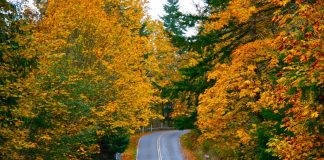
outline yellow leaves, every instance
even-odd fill
[[[198,61],[196,59],[192,58],[190,58],[188,66],[189,65],[190,66],[194,66],[198,64]]]
[[[81,99],[86,100],[88,100],[87,96],[83,94],[80,95]]]
[[[213,22],[207,23],[206,26],[205,24],[206,32],[208,32],[212,30],[218,30],[222,28],[226,25],[227,25],[228,21],[231,19],[231,15],[230,12],[220,12],[222,13],[217,13],[211,16],[212,19],[220,19]]]
[[[278,5],[283,6],[284,6],[292,0],[267,0]]]
[[[237,137],[241,139],[239,140],[243,143],[247,144],[251,139],[251,138],[248,133],[246,133],[244,129],[240,129],[236,131]]]
[[[251,2],[248,0],[231,0],[229,4],[228,9],[231,15],[232,16],[237,18],[241,23],[246,21],[250,18],[252,14],[256,12],[257,10],[255,6],[252,6]]]
[[[276,11],[272,21],[278,24],[281,29],[272,35],[263,37],[258,40],[238,46],[232,53],[229,61],[222,64],[216,58],[214,67],[208,74],[208,79],[217,81],[200,96],[197,126],[202,132],[202,140],[210,139],[219,144],[225,144],[224,139],[229,140],[228,144],[235,146],[239,141],[242,145],[238,150],[244,153],[242,148],[247,147],[253,150],[256,137],[253,133],[257,132],[257,128],[262,127],[267,134],[274,136],[269,142],[267,151],[281,159],[306,159],[311,156],[320,158],[317,147],[323,144],[315,142],[322,139],[319,133],[320,125],[315,124],[309,129],[309,124],[321,119],[322,105],[318,103],[318,94],[323,86],[322,74],[323,62],[319,41],[321,36],[319,30],[323,29],[323,25],[318,20],[322,12],[323,2],[317,1],[310,3],[300,0],[295,1],[285,0],[268,0],[270,6],[283,7]],[[224,10],[213,8],[209,21],[206,25],[206,32],[216,29],[222,29],[228,22],[250,24],[262,28],[271,23],[260,24],[252,19],[253,13],[266,9],[268,5],[258,8],[254,5],[259,2],[232,0]],[[297,9],[288,13],[283,12],[287,3],[292,3]],[[251,118],[256,114],[265,118],[250,126],[258,116]],[[220,51],[225,41],[215,46],[214,51]],[[286,132],[276,135],[278,130],[274,125],[278,125]],[[239,140],[231,137],[234,132]],[[270,22],[272,17],[265,17]],[[236,42],[232,38],[229,42]],[[227,39],[227,35],[221,38]],[[274,122],[275,117],[279,118]]]
[[[14,116],[17,117],[34,117],[35,115],[32,111],[32,106],[29,105],[31,104],[26,104],[25,103],[24,108],[11,109],[13,110],[11,111]]]
[[[93,154],[96,154],[100,153],[100,146],[98,144],[94,144],[89,147],[89,152]]]
[[[278,66],[279,61],[278,58],[272,58],[268,66],[269,68],[273,68]]]
[[[207,32],[211,31],[212,30],[219,30],[228,24],[228,23],[232,18],[236,18],[241,23],[248,21],[253,14],[253,13],[257,12],[257,9],[254,5],[250,0],[233,0],[229,2],[229,3],[226,10],[222,10],[216,13],[213,13],[210,17],[213,21],[208,23],[205,25],[206,31]]]
[[[316,118],[320,115],[319,114],[318,112],[314,112],[312,113],[311,114],[311,118]]]
[[[18,148],[20,149],[24,148],[25,149],[32,149],[37,147],[37,144],[35,143],[28,142],[24,142],[18,141],[18,146],[19,144]]]
[[[254,65],[249,65],[248,67],[248,71],[254,72],[254,71],[257,67]]]
[[[258,93],[262,90],[258,87],[256,87],[253,91],[253,92]]]
[[[154,21],[152,22],[147,22],[147,29],[155,34],[149,34],[149,48],[148,52],[145,56],[145,67],[148,71],[148,75],[150,80],[160,85],[161,86],[165,86],[169,84],[173,81],[180,80],[181,77],[178,70],[180,67],[197,64],[197,61],[193,57],[198,55],[194,53],[187,53],[181,55],[177,53],[177,49],[172,45],[167,37],[166,33],[163,32],[163,24]]]
[[[7,97],[21,98],[17,103],[17,110],[7,106],[2,109],[6,112],[10,111],[14,118],[36,119],[43,123],[37,130],[21,129],[28,125],[22,120],[10,120],[11,129],[6,123],[0,130],[1,136],[8,140],[5,145],[17,147],[17,149],[32,148],[46,152],[64,135],[68,138],[73,138],[89,130],[94,131],[98,138],[106,133],[102,128],[124,127],[131,131],[147,124],[151,118],[162,118],[152,110],[154,103],[167,102],[156,96],[160,93],[150,84],[154,82],[161,86],[165,86],[181,78],[178,69],[187,66],[195,66],[206,57],[195,52],[180,55],[176,53],[177,48],[173,47],[163,30],[163,25],[153,22],[148,23],[149,30],[157,33],[146,36],[138,36],[143,13],[139,1],[99,0],[49,0],[46,14],[38,24],[33,35],[32,47],[17,54],[28,59],[39,56],[37,70],[26,77],[26,83],[6,81],[8,93],[4,93]],[[322,56],[320,52],[321,42],[320,36],[323,26],[316,18],[321,15],[311,3],[301,5],[296,1],[298,13],[275,17],[273,20],[283,27],[289,27],[287,21],[291,19],[294,29],[281,32],[276,39],[262,39],[240,45],[240,41],[230,37],[232,33],[223,35],[220,39],[228,39],[212,49],[215,53],[235,41],[239,45],[225,64],[219,64],[216,58],[211,64],[216,64],[208,74],[208,80],[216,80],[214,85],[199,96],[198,117],[197,125],[202,132],[202,137],[209,138],[237,149],[243,142],[245,146],[255,139],[253,132],[259,127],[256,121],[261,121],[264,128],[270,128],[275,124],[263,117],[259,119],[255,114],[262,116],[265,109],[279,117],[284,117],[281,127],[292,133],[296,137],[288,138],[284,133],[271,139],[268,145],[271,152],[283,159],[291,159],[295,157],[303,159],[315,154],[313,148],[317,139],[308,130],[306,122],[317,120],[321,115],[322,105],[318,104],[315,90],[303,95],[301,89],[297,89],[297,93],[287,94],[290,88],[302,86],[311,90],[322,87],[323,81],[321,70]],[[231,0],[225,9],[211,13],[211,22],[206,22],[206,31],[222,29],[232,20],[234,28],[238,27],[237,23],[248,24],[253,21],[252,15],[259,10],[256,6],[260,1]],[[99,152],[100,147],[93,143],[88,146],[77,144],[60,144],[77,150],[84,156]],[[175,101],[173,116],[188,115],[195,111],[194,108],[183,110],[184,102]],[[312,26],[314,33],[308,31],[300,35],[299,40],[293,36],[299,36],[294,30],[305,30],[306,26]],[[290,0],[270,0],[268,1],[283,7]],[[30,136],[36,136],[39,143],[29,143]],[[254,25],[256,29],[263,28],[269,23]],[[11,55],[6,53],[3,58],[7,63]],[[283,61],[279,60],[278,52],[286,57]],[[182,99],[192,99],[197,98],[184,95]],[[24,44],[27,40],[23,38],[18,41]],[[7,117],[1,116],[0,120],[7,121]],[[283,74],[274,74],[278,70],[282,70]],[[300,64],[292,65],[297,59]],[[195,93],[183,93],[191,96]],[[315,126],[313,132],[319,132]],[[11,73],[15,78],[18,73]],[[15,89],[19,94],[10,91]],[[309,87],[311,83],[318,85]],[[33,120],[31,125],[37,125]],[[228,140],[227,137],[237,137]],[[22,30],[29,30],[28,26]],[[278,51],[276,47],[282,45]],[[276,14],[282,14],[279,10]]]
[[[14,122],[15,126],[18,127],[22,126],[23,122],[23,121],[18,120]]]
[[[173,117],[184,116],[189,116],[194,112],[194,108],[192,107],[185,107],[186,105],[185,103],[180,101],[181,100],[175,100],[171,103],[173,103],[173,107],[171,108],[175,111],[173,111],[171,116]]]
[[[267,107],[276,102],[271,93],[263,94],[266,87],[263,76],[259,76],[258,74],[264,74],[268,68],[266,62],[270,61],[277,56],[273,48],[269,47],[274,42],[270,39],[264,39],[245,44],[237,48],[232,55],[232,60],[230,64],[216,64],[214,69],[208,75],[208,79],[216,79],[216,84],[204,92],[204,94],[200,95],[200,103],[198,107],[198,118],[197,125],[202,131],[202,137],[215,137],[211,139],[221,139],[224,137],[235,136],[240,139],[236,141],[232,140],[231,144],[241,143],[248,144],[253,139],[252,132],[256,132],[256,125],[247,133],[242,127],[249,127],[249,125],[245,124],[249,118],[249,113],[254,112],[260,112],[262,107]],[[259,103],[254,100],[261,96],[263,98],[267,99],[268,104]],[[262,65],[266,66],[263,68],[257,68]],[[237,135],[232,135],[234,133]]]
[[[44,160],[41,156],[37,156],[35,160]]]
[[[287,81],[287,78],[283,77],[277,80],[277,82],[281,84]]]
[[[35,54],[34,54],[27,52],[21,52],[20,55],[29,60],[30,60],[35,57]]]
[[[97,130],[96,133],[97,136],[103,136],[105,133],[105,131],[101,130]]]
[[[276,154],[275,155],[282,159],[307,159],[311,154],[315,154],[317,152],[315,151],[309,150],[314,147],[313,142],[315,137],[306,134],[300,135],[294,137],[290,137],[288,136],[284,139],[279,139],[279,137],[271,138],[269,143],[267,144],[269,147],[268,151],[272,151]]]
[[[103,117],[108,116],[113,113],[117,110],[117,106],[113,105],[115,104],[111,104],[109,105],[103,106],[96,110],[97,109],[92,109],[92,113],[93,111],[95,115],[99,117]]]
[[[49,141],[53,139],[50,137],[50,136],[46,134],[46,135],[41,136],[39,139],[41,141]]]
[[[80,148],[78,150],[79,153],[82,154],[86,154],[88,152],[85,150],[85,146],[80,146]]]
[[[252,97],[256,96],[256,94],[252,92],[249,91],[251,90],[243,89],[241,90],[239,96],[240,94],[240,98],[247,96]]]
[[[1,136],[9,140],[5,144],[6,149],[15,146],[18,150],[30,147],[35,147],[40,152],[35,154],[63,152],[58,154],[73,157],[79,153],[73,153],[72,149],[79,148],[78,152],[83,155],[81,159],[87,159],[90,155],[99,153],[100,147],[96,144],[82,145],[80,141],[75,142],[75,137],[82,136],[86,142],[96,143],[98,138],[107,133],[100,130],[96,131],[97,137],[91,134],[95,129],[100,128],[110,129],[116,127],[123,127],[128,130],[138,128],[143,125],[147,125],[150,119],[159,117],[153,110],[153,103],[160,101],[154,88],[146,76],[146,69],[143,62],[144,55],[150,51],[150,38],[139,36],[139,30],[143,14],[141,6],[133,1],[125,1],[111,0],[115,5],[105,6],[108,1],[100,0],[48,0],[46,14],[37,22],[33,36],[31,47],[21,52],[21,56],[30,59],[38,56],[36,69],[30,74],[26,74],[26,79],[17,80],[17,86],[9,81],[8,90],[13,87],[18,94],[14,95],[21,97],[14,106],[10,106],[10,116],[17,118],[24,118],[28,123],[18,120],[10,120],[10,126],[6,124],[5,129],[0,129]],[[159,48],[163,51],[176,51],[171,45],[165,48]],[[171,64],[175,58],[168,56],[164,64]],[[28,143],[30,137],[36,137],[34,146]],[[158,47],[163,47],[168,40],[165,37]],[[67,150],[61,150],[56,146],[65,146]],[[21,43],[26,43],[26,39],[21,39]],[[10,54],[5,59],[11,59]],[[30,126],[37,128],[29,130]],[[63,137],[68,140],[60,141]],[[7,120],[7,116],[0,118]],[[3,150],[1,145],[1,156]],[[9,151],[4,153],[10,155]],[[59,142],[63,144],[55,144]]]
[[[225,70],[230,66],[226,64],[216,64],[215,69],[215,70],[209,73],[208,76],[208,80],[215,79],[219,79],[220,77],[224,75],[223,72]]]

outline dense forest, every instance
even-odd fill
[[[203,151],[220,159],[319,159],[323,157],[323,80],[323,46],[321,34],[323,33],[323,1],[315,0],[212,0],[206,0],[206,7],[198,7],[199,15],[182,14],[179,10],[179,6],[176,1],[170,2],[165,6],[167,14],[164,18],[166,31],[173,45],[178,48],[179,53],[194,52],[196,56],[189,67],[182,67],[178,69],[183,78],[163,88],[162,97],[167,98],[174,103],[174,119],[177,125],[181,127],[191,126],[196,132],[192,143]],[[198,35],[186,37],[180,31],[198,24],[199,30]]]
[[[161,18],[163,22],[151,20],[144,9],[146,0],[35,0],[35,9],[5,0],[0,1],[0,159],[112,159],[115,153],[124,151],[129,141],[129,136],[142,127],[149,125],[152,120],[159,119],[180,129],[190,128],[195,135],[192,141],[205,152],[221,159],[319,159],[324,156],[323,143],[323,87],[324,79],[323,46],[321,34],[324,29],[323,21],[324,1],[317,0],[204,0],[205,5],[196,7],[199,12],[195,14],[180,13],[178,1],[169,1],[164,7],[166,14]],[[199,33],[190,36],[186,34],[188,29],[196,27]]]

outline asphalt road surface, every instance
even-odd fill
[[[139,143],[138,141],[137,155],[136,159],[139,160],[184,160],[184,158],[182,150],[180,143],[180,136],[189,132],[186,130],[182,131],[178,130],[172,130],[170,131],[165,131],[155,132],[144,136],[140,138]]]

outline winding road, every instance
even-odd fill
[[[178,130],[173,130],[171,131],[165,131],[155,132],[141,137],[138,143],[137,154],[136,160],[184,160],[184,158],[180,143],[180,139],[181,135],[188,133],[190,131],[186,130],[182,131]]]

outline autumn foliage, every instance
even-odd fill
[[[191,57],[195,63],[191,65],[184,65],[179,70],[182,79],[171,84],[167,89],[168,96],[174,103],[175,119],[179,116],[177,111],[186,111],[191,110],[192,116],[187,118],[195,121],[198,144],[192,139],[193,148],[210,155],[214,158],[219,159],[317,159],[323,158],[323,81],[323,46],[322,42],[323,24],[323,2],[318,0],[233,0],[211,1],[207,0],[205,8],[200,8],[199,15],[187,15],[183,14],[175,18],[179,19],[175,25],[174,29],[182,25],[190,26],[191,22],[195,21],[198,26],[198,34],[190,37],[180,39],[182,35],[171,35],[171,41],[181,51],[193,52],[198,54]],[[173,13],[169,13],[166,17],[171,17]],[[173,30],[167,27],[166,31]]]
[[[114,153],[124,151],[129,139],[129,135],[142,126],[147,126],[152,119],[161,117],[159,112],[169,109],[166,118],[173,117],[177,126],[196,127],[193,137],[199,142],[191,145],[202,145],[204,151],[212,150],[216,158],[224,159],[321,159],[324,153],[323,146],[323,85],[324,81],[323,68],[323,2],[319,0],[230,0],[215,1],[206,0],[206,7],[199,16],[182,15],[175,6],[171,12],[177,13],[166,18],[168,25],[146,19],[143,9],[146,1],[138,0],[49,0],[37,2],[39,14],[27,9],[22,11],[6,1],[0,1],[0,137],[0,159],[111,159]],[[185,26],[198,26],[199,33],[191,37],[182,36]]]
[[[22,23],[24,24],[9,27],[17,27],[4,43],[10,40],[14,44],[5,44],[1,49],[1,77],[6,78],[1,80],[1,102],[0,155],[1,159],[91,159],[100,157],[106,159],[116,152],[122,152],[127,144],[127,136],[138,128],[148,125],[149,120],[157,117],[152,105],[160,101],[156,91],[147,75],[147,69],[144,60],[144,55],[151,51],[150,37],[140,36],[141,22],[143,15],[142,2],[138,1],[96,0],[49,0],[43,7],[46,11],[39,20],[35,18],[28,21],[28,17],[24,19],[11,20],[15,23]],[[119,146],[115,143],[120,143],[120,148],[107,148],[107,142]]]
[[[270,0],[266,2],[262,1],[249,1],[233,0],[228,3],[226,8],[219,10],[212,14],[210,18],[218,20],[208,22],[205,27],[207,32],[224,28],[230,23],[243,24],[247,23],[254,27],[255,35],[262,29],[264,34],[249,42],[245,41],[232,51],[229,60],[224,63],[217,63],[208,74],[208,80],[216,80],[215,84],[200,95],[197,126],[202,133],[200,141],[214,141],[214,147],[223,152],[230,150],[236,158],[269,159],[318,159],[323,155],[323,121],[322,117],[323,109],[323,50],[321,33],[323,33],[323,1],[278,1]],[[262,17],[262,11],[267,10],[273,10],[273,16]],[[275,31],[271,31],[270,25],[266,26],[262,23],[270,23],[276,25]]]

